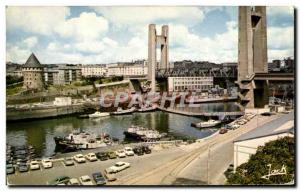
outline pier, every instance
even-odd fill
[[[188,116],[197,117],[203,117],[224,116],[239,116],[244,115],[244,111],[225,112],[198,112],[182,111],[171,109],[164,108],[160,107],[158,107],[159,110],[172,113]]]

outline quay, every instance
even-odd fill
[[[158,107],[159,110],[172,113],[188,116],[197,117],[203,117],[224,116],[241,116],[245,114],[245,112],[243,111],[225,112],[203,112],[195,113],[197,112],[184,111],[176,110],[168,108]]]

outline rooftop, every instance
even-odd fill
[[[40,63],[39,61],[34,54],[35,53],[32,53],[26,62],[23,66],[23,67],[32,68],[41,68],[43,67]]]
[[[264,125],[253,130],[237,138],[234,142],[238,142],[246,140],[254,139],[255,138],[264,137],[277,134],[286,133],[288,132],[293,134],[294,132],[294,112],[290,112],[289,114],[286,114],[281,117],[274,120],[265,124]]]

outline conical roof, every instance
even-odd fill
[[[23,67],[32,68],[42,68],[42,66],[39,61],[34,54],[35,53],[32,53],[26,62],[23,66]]]

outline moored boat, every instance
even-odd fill
[[[218,120],[214,120],[210,119],[210,120],[202,122],[196,123],[192,123],[191,125],[195,127],[202,128],[207,128],[216,126],[220,124],[222,122]]]
[[[151,105],[145,105],[147,106],[142,106],[139,110],[138,108],[138,112],[146,112],[155,111],[157,108],[157,106]]]
[[[113,112],[110,114],[115,115],[122,115],[129,114],[133,113],[136,109],[137,108],[133,107],[129,109],[124,110],[120,107],[119,107],[116,112]]]
[[[54,137],[54,140],[56,144],[56,151],[68,152],[73,151],[84,149],[92,149],[102,147],[104,147],[108,145],[111,145],[113,141],[112,140],[108,134],[97,135],[86,132],[80,132],[74,131],[67,136],[65,137]]]
[[[97,111],[94,113],[89,115],[89,118],[94,118],[105,117],[110,115],[110,113],[106,112],[101,112]]]
[[[137,140],[146,141],[151,141],[158,140],[166,136],[168,134],[164,133],[159,133],[158,131],[149,129],[143,127],[137,126],[131,126],[131,127],[127,129],[124,133],[127,138],[132,138]]]

